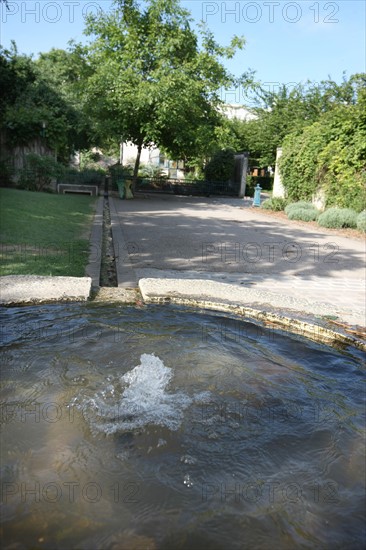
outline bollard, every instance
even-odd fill
[[[259,207],[261,203],[260,196],[262,188],[261,188],[259,184],[257,184],[255,188],[255,190],[253,202],[252,206],[257,206]]]

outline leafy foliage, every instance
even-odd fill
[[[290,214],[292,210],[305,209],[311,210],[315,208],[314,207],[312,203],[304,201],[300,201],[296,202],[292,202],[288,204],[285,208],[285,212],[286,214]]]
[[[361,231],[366,232],[366,210],[363,210],[357,217],[357,228]]]
[[[12,183],[13,170],[10,163],[8,159],[3,159],[5,160],[0,160],[0,186],[3,187],[12,186],[13,182]]]
[[[282,156],[280,160],[280,169],[284,186],[290,199],[296,200],[303,199],[311,199],[312,195],[321,187],[325,194],[327,206],[351,207],[358,211],[363,210],[366,199],[366,75],[356,75],[353,79],[358,85],[355,101],[348,104],[336,104],[328,111],[322,114],[318,121],[297,132],[290,133],[284,141]]]
[[[102,153],[95,150],[79,150],[79,167],[81,171],[88,170],[93,170],[99,172],[105,173],[106,171],[105,161]]]
[[[43,54],[37,62],[33,61],[31,57],[19,55],[14,42],[10,50],[0,49],[0,79],[6,85],[1,87],[0,118],[1,129],[5,134],[8,146],[13,147],[20,145],[26,145],[35,141],[41,142],[45,146],[55,151],[62,160],[68,160],[69,155],[73,148],[87,142],[82,112],[66,81],[65,73],[70,54],[61,50],[53,50],[48,54]]]
[[[282,145],[286,137],[291,134],[298,135],[307,127],[320,120],[325,113],[332,112],[336,106],[351,106],[357,103],[360,87],[366,78],[363,74],[351,76],[347,81],[345,75],[340,85],[329,79],[316,84],[309,81],[294,86],[282,85],[276,90],[269,91],[259,83],[252,83],[252,90],[257,106],[250,110],[256,115],[258,119],[243,121],[235,119],[224,122],[224,127],[219,134],[225,145],[235,149],[249,151],[253,164],[260,166],[275,166],[276,149]]]
[[[329,228],[343,228],[347,227],[356,228],[357,226],[357,214],[354,210],[347,208],[339,208],[335,207],[327,210],[320,215],[318,219],[318,225]]]
[[[87,61],[87,51],[86,47],[73,45],[68,51],[57,49],[53,49],[49,52],[45,53],[41,53],[39,59],[35,62],[38,78],[41,80],[59,96],[65,107],[64,114],[66,117],[68,124],[65,128],[67,142],[69,151],[89,148],[92,143],[95,144],[95,133],[93,130],[93,124],[85,111],[85,100],[83,91],[85,78],[90,74],[91,70]]]
[[[41,191],[48,187],[53,178],[58,178],[64,173],[64,167],[52,157],[48,156],[41,156],[33,153],[27,155],[25,165],[20,173],[19,184],[21,188],[33,191]]]
[[[280,161],[280,168],[283,184],[289,198],[295,201],[303,199],[310,199],[318,187],[319,183],[317,176],[316,168],[318,155],[320,150],[325,147],[327,141],[322,123],[316,122],[298,134],[294,133],[290,134],[285,140],[283,146],[283,152]]]
[[[74,149],[85,149],[92,145],[111,146],[121,140],[131,141],[138,146],[138,150],[153,143],[172,158],[183,159],[201,178],[203,166],[220,150],[250,151],[251,163],[261,167],[275,164],[276,147],[283,145],[283,154],[280,166],[287,193],[291,200],[308,200],[321,187],[325,192],[328,206],[351,207],[360,213],[366,202],[366,74],[357,74],[339,84],[329,79],[317,84],[309,82],[291,87],[283,85],[276,91],[268,91],[261,85],[253,82],[253,75],[247,72],[237,79],[224,67],[223,60],[232,58],[245,44],[244,38],[234,37],[228,47],[219,46],[211,32],[202,24],[198,34],[191,27],[190,14],[175,0],[148,0],[139,6],[137,0],[116,0],[112,11],[88,17],[86,32],[92,39],[88,46],[72,43],[67,51],[56,49],[42,54],[37,61],[18,53],[14,42],[9,50],[0,48],[0,126],[10,146],[25,145],[35,140],[56,151],[59,159],[66,162]],[[251,83],[257,95],[256,120],[228,120],[221,113],[220,89],[234,86],[239,83],[244,86]],[[139,155],[133,173],[138,177]],[[253,192],[253,182],[248,181],[247,189]]]
[[[254,193],[254,188],[255,188],[258,183],[262,189],[268,191],[272,191],[273,188],[274,178],[273,176],[254,176],[248,175],[246,179],[246,183],[248,188],[250,188]]]
[[[319,211],[315,208],[305,208],[297,207],[299,208],[295,208],[291,209],[287,215],[289,220],[300,220],[308,222],[309,221],[316,221],[319,215]]]
[[[232,149],[223,149],[225,150],[218,151],[208,163],[205,169],[205,174],[206,180],[213,181],[228,181],[232,176],[234,171],[235,163],[234,153]]]
[[[139,176],[145,178],[166,178],[167,176],[164,170],[160,166],[156,166],[149,164],[143,164],[145,165],[140,165],[139,172]]]
[[[178,0],[148,0],[141,9],[134,0],[116,2],[116,11],[88,18],[86,33],[95,37],[89,47],[88,61],[91,73],[84,82],[85,105],[87,110],[95,120],[97,133],[104,140],[127,140],[132,142],[140,149],[154,143],[173,158],[195,161],[200,157],[210,154],[216,138],[214,129],[221,124],[222,116],[216,107],[220,104],[219,87],[233,85],[234,79],[221,63],[221,58],[231,58],[237,49],[243,47],[245,40],[234,37],[230,46],[225,48],[217,44],[213,35],[203,26],[200,31],[201,35],[200,45],[196,33],[191,29],[189,13],[180,6]],[[139,156],[135,168],[135,177],[138,174]]]
[[[257,149],[260,154],[259,158],[261,165],[274,165],[277,146],[281,146],[286,136],[293,133],[297,134],[307,127],[320,120],[324,113],[332,112],[336,105],[352,105],[356,103],[358,83],[358,75],[347,80],[344,74],[343,81],[340,85],[329,79],[316,84],[308,80],[305,84],[300,83],[293,87],[283,85],[276,91],[264,90],[261,86],[257,87],[258,100],[262,105],[256,109],[258,119],[255,139],[257,146],[253,150]]]
[[[73,168],[65,169],[60,176],[63,183],[67,183],[79,185],[100,185],[104,180],[105,171],[103,169],[89,168],[79,171]]]
[[[32,62],[30,58],[26,56],[20,56],[18,54],[15,42],[12,42],[10,51],[0,47],[0,79],[2,83],[0,90],[0,118],[2,125],[4,122],[4,117],[6,109],[8,105],[13,105],[17,99],[22,93],[25,87],[34,82],[35,76]]]
[[[261,204],[261,208],[262,208],[275,211],[282,211],[286,208],[287,200],[283,198],[277,197],[273,197],[269,199],[267,199]]]

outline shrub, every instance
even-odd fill
[[[275,211],[283,211],[287,203],[286,199],[278,197],[272,197],[274,198],[267,199],[261,204],[261,208],[267,209]]]
[[[313,210],[315,209],[313,205],[309,202],[303,201],[299,201],[297,202],[293,202],[289,204],[285,207],[285,212],[288,216],[292,210],[304,209],[302,210]]]
[[[288,215],[288,219],[293,220],[299,220],[307,222],[310,221],[316,221],[319,215],[319,214],[318,210],[313,207],[314,208],[305,208],[297,207],[299,208],[294,208],[289,211]]]
[[[97,151],[85,150],[81,150],[80,153],[80,169],[81,171],[88,170],[96,170],[100,169],[100,165],[98,163],[101,159],[101,154]]]
[[[262,189],[268,191],[273,191],[274,176],[247,176],[247,183],[250,177],[251,186],[254,188],[258,183],[260,185]]]
[[[357,228],[357,214],[354,210],[346,208],[339,208],[335,207],[327,210],[320,215],[318,219],[319,226],[330,228],[341,228],[346,227]]]
[[[109,173],[111,177],[111,180],[112,188],[117,189],[117,181],[122,178],[123,179],[128,177],[132,177],[133,173],[133,167],[129,165],[125,165],[115,164],[109,168]]]
[[[78,185],[99,185],[102,183],[105,173],[105,172],[102,168],[96,169],[86,169],[79,171],[73,168],[68,168],[70,169],[65,170],[61,178],[63,183],[73,184]]]
[[[206,180],[211,181],[227,181],[233,176],[235,165],[235,160],[234,153],[232,149],[224,149],[216,153],[208,163],[205,169],[205,176]]]
[[[362,231],[366,232],[366,209],[357,216],[357,228],[361,231]]]
[[[163,168],[159,166],[154,165],[150,164],[141,164],[138,173],[139,177],[144,178],[157,178],[161,179],[163,178],[167,179],[167,175]]]
[[[262,203],[261,203],[260,207],[264,209],[272,210],[273,208],[273,206],[272,199],[267,199]]]
[[[253,176],[247,175],[246,180],[245,195],[249,197],[254,196],[254,189],[253,180]]]
[[[283,153],[279,161],[279,166],[283,184],[289,197],[293,200],[308,199],[320,188],[324,192],[327,206],[353,209],[359,212],[363,211],[366,198],[366,179],[365,162],[366,144],[365,105],[366,99],[364,84],[358,88],[356,103],[352,104],[337,103],[330,109],[322,113],[316,122],[300,130],[295,130],[289,133],[284,140],[282,145]]]
[[[12,182],[13,170],[10,164],[10,163],[5,160],[1,160],[0,163],[0,186],[5,187],[11,186]]]
[[[52,179],[60,177],[64,172],[64,166],[59,163],[51,156],[43,156],[32,153],[26,156],[24,166],[20,172],[19,185],[21,188],[33,191],[42,191],[51,183]]]
[[[78,184],[98,185],[102,183],[105,173],[106,172],[102,169],[94,169],[88,168],[90,169],[86,169],[79,172],[79,179]]]

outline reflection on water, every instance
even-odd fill
[[[1,539],[3,548],[19,549],[176,549],[363,548],[364,477],[364,394],[361,386],[364,373],[362,353],[352,350],[340,351],[219,314],[196,313],[175,307],[126,308],[117,305],[65,304],[2,310],[1,431]]]

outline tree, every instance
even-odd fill
[[[234,170],[235,166],[234,150],[227,148],[217,152],[206,166],[205,171],[206,179],[213,181],[228,181],[233,175]]]
[[[257,106],[254,110],[259,119],[248,121],[229,121],[232,137],[239,146],[235,148],[250,150],[251,156],[256,158],[260,166],[275,165],[277,147],[281,146],[286,136],[294,132],[300,132],[306,127],[318,121],[324,113],[331,111],[340,105],[353,105],[356,101],[361,75],[356,75],[348,80],[343,74],[343,80],[340,85],[330,79],[322,81],[319,85],[309,81],[304,84],[299,84],[291,88],[283,84],[277,92],[265,90],[261,85],[255,85],[254,89],[256,93]]]
[[[200,30],[202,46],[198,45],[198,38],[190,25],[189,13],[179,5],[179,0],[148,0],[144,10],[140,10],[134,0],[116,2],[117,9],[111,13],[89,17],[86,32],[96,37],[90,45],[89,61],[93,71],[84,85],[89,114],[95,118],[99,135],[106,140],[128,140],[137,145],[138,153],[134,170],[134,178],[138,172],[141,149],[155,144],[175,158],[188,160],[204,153],[216,140],[215,130],[223,118],[218,111],[220,86],[230,86],[235,81],[221,63],[221,58],[230,58],[245,44],[242,38],[234,37],[230,46],[225,48],[218,45],[213,36],[203,25]]]
[[[81,121],[82,113],[75,99],[70,92],[67,92],[59,70],[68,54],[61,50],[42,55],[40,60],[36,62],[29,56],[19,54],[13,41],[10,50],[0,49],[0,77],[3,84],[1,88],[0,127],[10,148],[20,145],[28,145],[32,142],[41,140],[44,146],[56,152],[61,160],[67,161],[75,145],[86,144],[85,129]]]
[[[0,79],[2,84],[0,88],[0,122],[4,124],[4,115],[7,107],[14,104],[17,99],[27,87],[35,81],[36,77],[34,73],[34,66],[31,58],[24,55],[19,55],[16,44],[12,40],[10,50],[0,47]]]
[[[346,86],[348,101],[343,94],[340,103],[338,98],[332,109],[326,110],[321,114],[316,122],[296,132],[289,134],[284,141],[280,167],[283,183],[290,198],[294,200],[303,199],[309,200],[320,187],[325,194],[327,206],[351,207],[358,211],[364,210],[366,200],[366,74],[352,76]]]
[[[83,83],[90,71],[86,55],[86,48],[82,46],[77,46],[72,41],[69,50],[53,49],[46,53],[41,53],[38,60],[35,63],[37,73],[37,77],[41,80],[59,96],[67,106],[66,112],[68,121],[67,140],[70,150],[75,150],[86,149],[92,145],[95,145],[95,135],[92,122],[86,115],[84,108]]]

